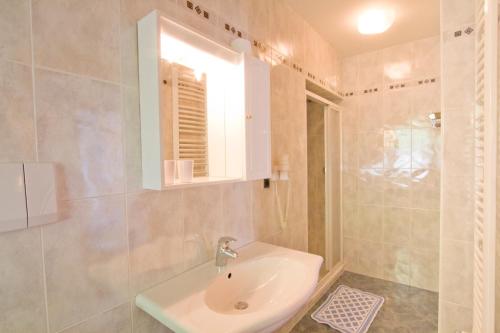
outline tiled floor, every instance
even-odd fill
[[[327,295],[334,291],[337,287],[340,284],[366,291],[385,297],[385,302],[368,331],[370,333],[432,333],[437,332],[438,314],[438,294],[436,293],[366,276],[345,272],[340,278],[313,308],[302,319],[293,329],[291,333],[330,333],[339,332],[326,325],[320,324],[311,319],[310,314],[326,299]]]

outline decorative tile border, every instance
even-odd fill
[[[201,20],[207,20],[226,33],[231,35],[235,38],[244,38],[250,40],[254,49],[261,54],[261,59],[273,65],[285,65],[296,72],[302,75],[306,78],[327,89],[331,90],[340,95],[341,95],[328,79],[322,78],[318,75],[308,70],[301,64],[282,54],[270,45],[258,40],[243,30],[232,24],[214,11],[196,3],[196,1],[188,0],[178,0],[177,3],[182,9],[191,12],[193,16],[197,17]]]
[[[369,88],[356,91],[349,91],[341,93],[341,97],[346,97],[359,96],[376,93],[382,91],[391,91],[400,90],[412,87],[420,86],[430,84],[434,84],[439,81],[439,77],[433,77],[429,78],[425,78],[412,80],[401,82],[395,82],[387,84],[381,90],[377,87],[373,88]]]
[[[471,37],[475,35],[475,25],[473,24],[469,24],[457,28],[457,30],[454,30],[446,31],[442,33],[444,41],[448,41],[459,38],[467,38]]]

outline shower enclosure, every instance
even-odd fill
[[[307,103],[307,133],[308,189],[308,248],[309,252],[323,256],[325,260],[319,275],[324,276],[331,270],[342,262],[341,212],[340,143],[341,133],[339,108],[332,102],[312,92],[308,92]]]

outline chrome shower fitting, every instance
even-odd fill
[[[429,118],[433,127],[436,128],[440,128],[441,126],[441,112],[436,112],[428,115]]]

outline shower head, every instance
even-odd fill
[[[441,114],[440,112],[436,112],[428,115],[429,118],[433,127],[436,128],[440,128],[441,126]]]

